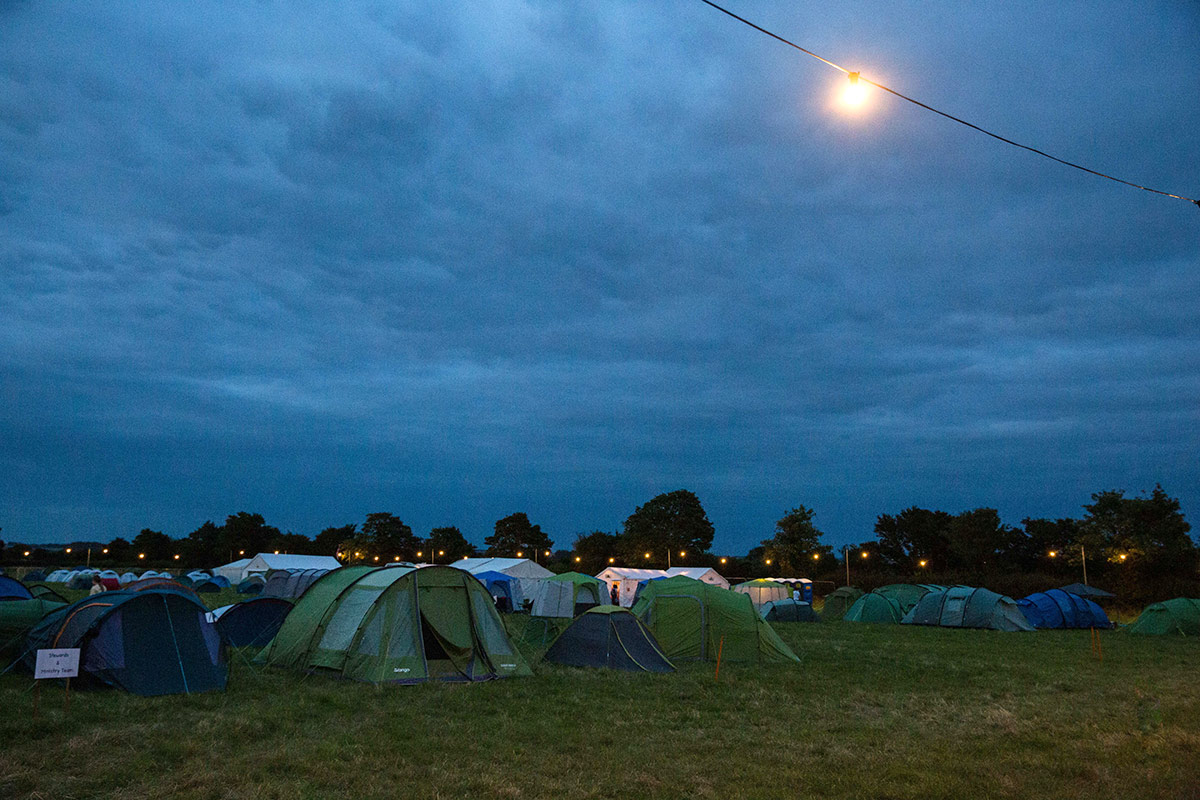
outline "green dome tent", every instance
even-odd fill
[[[901,616],[907,614],[928,592],[946,590],[946,586],[926,584],[901,584],[891,584],[876,588],[873,592],[896,601],[902,611]]]
[[[799,661],[797,657],[768,624],[758,616],[748,596],[682,576],[648,582],[631,610],[652,633],[666,656],[674,661],[687,660],[715,661],[720,653],[723,660],[744,662]]]
[[[1153,604],[1145,608],[1138,618],[1125,629],[1131,633],[1149,635],[1161,635],[1176,634],[1188,636],[1200,636],[1200,599],[1177,598]]]
[[[581,614],[553,643],[544,656],[545,661],[571,666],[619,669],[628,671],[673,672],[675,668],[659,648],[653,636],[631,612],[621,607],[609,605],[595,607]]]
[[[837,589],[825,598],[821,614],[823,620],[841,620],[855,601],[863,595],[862,591],[854,587],[845,586]]]
[[[787,585],[780,582],[763,579],[757,579],[734,585],[731,589],[736,592],[748,595],[756,610],[760,610],[765,604],[791,598],[791,588]]]
[[[902,624],[928,625],[947,627],[982,628],[1004,631],[1035,631],[1013,599],[985,589],[960,586],[945,589],[926,593],[903,619]]]
[[[879,624],[899,624],[904,617],[905,613],[896,599],[874,591],[863,595],[856,600],[845,613],[842,619],[848,622],[861,622]]]
[[[418,683],[430,680],[473,681],[532,674],[526,662],[513,645],[485,587],[470,573],[448,566],[404,567],[376,567],[358,566],[332,570],[315,581],[298,600],[269,646],[256,660],[274,666],[313,671],[326,671],[353,679],[376,683]]]

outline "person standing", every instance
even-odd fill
[[[107,590],[98,574],[93,575],[92,585],[89,592],[89,597],[98,594]]]
[[[620,598],[618,585],[615,581],[611,586],[610,591],[610,599],[613,606],[620,606]]]

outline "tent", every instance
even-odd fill
[[[514,647],[485,587],[469,573],[452,567],[435,565],[422,567],[346,567],[326,573],[299,599],[269,647],[257,659],[270,665],[309,671],[323,671],[373,683],[417,683],[431,680],[474,681],[532,674],[520,653]]]
[[[462,559],[452,562],[450,566],[475,574],[486,572],[499,572],[515,580],[516,591],[520,596],[520,602],[514,603],[514,610],[520,611],[527,602],[531,603],[539,593],[542,581],[553,577],[554,573],[529,559],[522,558],[479,557]]]
[[[1200,599],[1176,598],[1147,606],[1135,621],[1125,628],[1129,633],[1152,635],[1178,634],[1188,636],[1200,636]]]
[[[20,581],[14,578],[3,575],[0,575],[0,601],[31,600],[33,596],[29,589]]]
[[[192,588],[198,593],[215,593],[221,590],[221,586],[209,577],[204,579],[195,581]]]
[[[640,591],[640,587],[645,585],[647,581],[669,577],[665,570],[619,567],[608,567],[596,575],[596,578],[604,582],[609,591],[615,586],[618,591],[619,606],[630,607],[635,603]]]
[[[289,571],[283,570],[274,572],[269,575],[260,594],[264,596],[279,597],[294,599],[300,596],[314,583],[330,571],[322,569],[307,569],[296,571]]]
[[[239,582],[237,586],[237,592],[240,594],[248,594],[255,595],[259,594],[263,591],[266,581],[261,575],[252,575]]]
[[[225,652],[214,626],[205,619],[207,609],[194,599],[176,591],[149,589],[142,591],[113,591],[85,598],[49,614],[31,630],[27,638],[24,659],[26,666],[32,670],[38,648],[80,648],[80,677],[145,696],[224,690],[228,669]]]
[[[1045,592],[1032,594],[1018,601],[1018,606],[1030,624],[1037,628],[1110,628],[1114,626],[1100,607],[1091,600],[1057,589],[1052,589]]]
[[[524,598],[520,591],[520,583],[518,579],[497,571],[486,570],[478,573],[473,573],[495,599],[498,610],[511,612],[522,610]]]
[[[632,610],[653,634],[663,652],[672,660],[717,660],[719,651],[723,660],[747,662],[782,661],[798,661],[796,656],[771,628],[756,612],[748,596],[680,576],[648,583]]]
[[[213,569],[212,573],[214,577],[218,576],[223,576],[233,584],[239,583],[246,578],[245,568],[249,565],[252,560],[251,558],[241,558]]]
[[[906,614],[896,599],[877,592],[873,591],[863,595],[856,600],[845,613],[841,619],[848,622],[861,622],[879,624],[899,624]]]
[[[1089,585],[1078,583],[1074,583],[1061,587],[1061,590],[1084,598],[1093,599],[1107,599],[1116,598],[1115,594]]]
[[[28,587],[33,598],[51,600],[66,604],[68,602],[66,598],[51,588],[45,585],[40,584]]]
[[[255,573],[263,574],[276,570],[300,571],[315,570],[334,570],[341,566],[340,562],[332,556],[321,556],[286,554],[260,553],[253,557],[243,569],[243,578]]]
[[[764,579],[757,579],[734,585],[732,590],[749,596],[756,610],[760,610],[763,605],[771,602],[783,600],[791,597],[792,591],[790,587],[783,583]]]
[[[8,659],[20,655],[22,642],[30,629],[49,613],[64,607],[66,603],[47,598],[34,598],[36,599],[12,600],[0,603],[0,659],[0,663],[7,664]]]
[[[730,588],[729,582],[713,568],[709,567],[672,567],[665,570],[666,577],[684,576],[726,589]]]
[[[23,582],[28,584],[36,582],[43,582],[47,580],[44,573],[39,570],[34,570],[23,575]],[[1,570],[0,574],[4,574]]]
[[[47,576],[45,580],[47,582],[63,583],[68,579],[70,572],[65,569],[56,569]]]
[[[242,647],[246,646],[263,647],[273,639],[293,605],[286,599],[266,597],[259,597],[246,600],[216,609],[209,614],[210,620],[215,623],[218,632],[223,640],[232,647]]]
[[[929,625],[947,627],[982,628],[1005,631],[1030,631],[1034,630],[1013,600],[986,589],[961,586],[955,586],[946,589],[927,592],[900,622],[904,624]]]
[[[93,583],[93,575],[98,573],[98,571],[88,570],[78,570],[71,573],[65,582],[67,588],[73,590],[88,589]]]
[[[120,582],[124,585],[138,580],[138,576],[131,571],[127,571],[120,576]]]
[[[138,591],[157,590],[177,592],[194,600],[200,602],[199,598],[194,589],[174,580],[158,577],[140,579],[123,587],[123,591]]]
[[[214,575],[211,579],[212,582],[216,584],[219,588],[223,589],[232,587],[229,579],[220,575]]]
[[[863,595],[862,591],[854,587],[845,586],[839,588],[832,592],[825,598],[822,610],[822,620],[840,620],[857,599]]]
[[[789,598],[766,603],[759,609],[760,617],[769,622],[819,622],[820,619],[812,608],[811,603],[795,601]]]
[[[543,657],[545,661],[571,666],[619,669],[628,671],[673,672],[674,667],[662,652],[653,636],[631,612],[618,606],[595,606],[581,614],[554,642]]]
[[[908,613],[919,601],[924,595],[931,591],[941,591],[949,587],[940,585],[924,584],[908,584],[902,583],[882,586],[871,591],[875,593],[895,600],[901,610],[901,616]]]
[[[607,587],[604,583],[593,577],[573,572],[567,572],[547,579],[540,584],[533,598],[531,614],[535,616],[558,617],[574,617],[593,607],[610,603]]]

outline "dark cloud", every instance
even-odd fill
[[[128,535],[146,524],[178,534],[243,508],[306,534],[387,508],[419,528],[457,523],[479,542],[497,517],[523,509],[565,543],[578,531],[613,528],[650,495],[682,487],[697,491],[716,523],[718,547],[744,551],[791,505],[809,504],[836,541],[866,539],[876,514],[916,503],[953,510],[995,504],[1006,517],[1073,514],[1094,490],[1164,486],[1195,510],[1199,334],[1196,208],[1063,168],[885,96],[854,119],[832,108],[838,73],[697,3],[587,5],[523,2],[412,5],[311,3],[173,8],[0,4],[0,377],[1,505],[6,539]],[[976,10],[952,4],[815,4],[734,9],[894,88],[1023,142],[1145,184],[1195,195],[1199,14],[1173,3],[1132,10],[1117,2]]]

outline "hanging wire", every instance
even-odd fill
[[[824,58],[748,20],[709,0],[700,0],[705,4],[782,43],[816,59],[833,68],[901,99],[1005,143],[1041,156],[1056,162],[1114,182],[1160,195],[1193,203],[1200,209],[1200,200],[1156,189],[1121,179],[1052,155],[1041,150],[1012,140],[992,132],[972,123],[914,99],[879,83],[869,80],[861,75]]]

